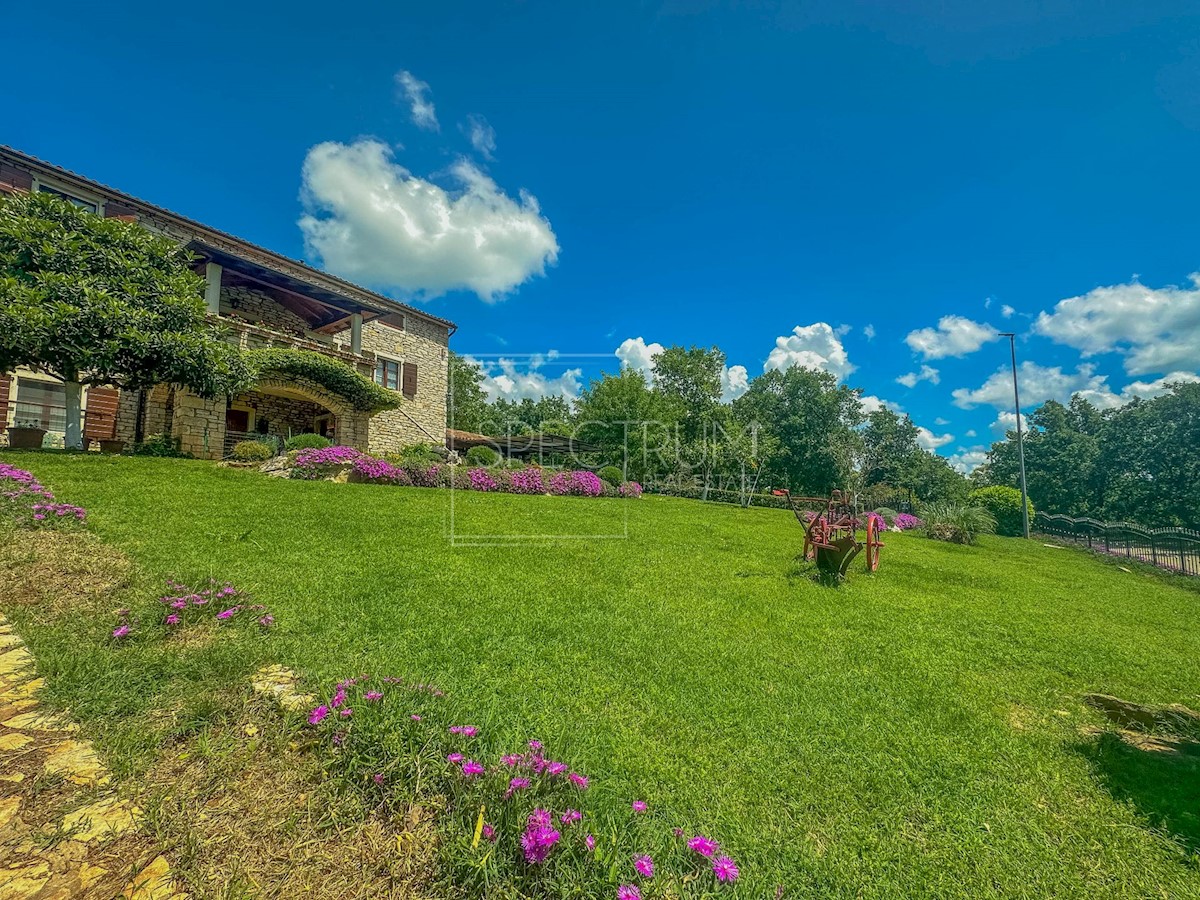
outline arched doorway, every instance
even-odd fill
[[[369,414],[355,410],[343,399],[318,385],[295,379],[268,378],[260,379],[253,389],[229,399],[226,411],[225,452],[227,456],[237,441],[269,435],[284,441],[297,434],[310,433],[321,434],[336,443],[365,449]]]

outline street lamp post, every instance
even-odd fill
[[[1023,443],[1023,431],[1020,407],[1015,350],[1015,333],[1000,333],[1000,336],[1009,338],[1013,378],[1014,400],[1016,414],[1017,438],[1021,495],[1021,506],[1023,529],[1023,534],[1027,540],[1030,536],[1030,526],[1028,514],[1028,504],[1027,489]]]

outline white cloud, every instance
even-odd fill
[[[642,373],[648,384],[653,382],[653,366],[654,358],[664,351],[664,346],[656,342],[647,344],[641,336],[634,338],[629,338],[623,341],[614,353],[621,362],[622,368],[632,368]]]
[[[741,365],[725,366],[721,374],[722,402],[730,402],[745,393],[749,385],[749,378],[747,368]]]
[[[959,447],[957,451],[948,457],[951,466],[964,475],[969,475],[973,470],[987,461],[988,448],[979,446],[968,448]]]
[[[949,420],[942,417],[938,417],[934,419],[934,424],[940,426],[944,426],[950,424]]]
[[[1170,286],[1154,289],[1136,282],[1096,288],[1086,294],[1059,301],[1051,312],[1041,312],[1033,326],[1035,332],[1077,349],[1086,357],[1111,351],[1123,354],[1125,371],[1133,375],[1200,369],[1200,340],[1195,339],[1200,330],[1200,273],[1193,273],[1190,287]]]
[[[471,114],[462,128],[475,150],[487,159],[492,160],[496,147],[496,135],[494,129],[482,115]]]
[[[928,429],[918,425],[918,434],[916,439],[919,446],[926,450],[931,452],[938,448],[950,443],[954,440],[954,435],[950,434],[936,435]]]
[[[965,437],[973,438],[977,436],[977,433],[975,429],[970,429],[965,433]]]
[[[923,381],[928,381],[932,384],[937,385],[940,381],[940,377],[939,370],[927,365],[922,365],[919,372],[910,372],[895,379],[897,383],[909,388],[915,387],[916,384]]]
[[[867,324],[863,329],[863,333],[868,341],[872,341],[876,335],[876,330],[872,324]]]
[[[985,343],[998,339],[998,331],[991,326],[956,315],[947,315],[940,319],[936,328],[927,328],[911,331],[904,340],[913,351],[921,354],[927,360],[949,357],[962,357],[976,351]]]
[[[1200,376],[1190,372],[1178,371],[1154,380],[1132,382],[1118,393],[1108,385],[1108,376],[1096,374],[1093,364],[1082,364],[1073,372],[1064,372],[1061,367],[1044,367],[1026,360],[1017,368],[1022,406],[1031,409],[1051,399],[1067,404],[1075,393],[1102,409],[1124,405],[1137,397],[1148,399],[1165,393],[1169,384],[1177,382],[1199,382]],[[960,388],[952,392],[954,405],[967,409],[980,405],[989,405],[999,410],[1011,411],[1013,398],[1011,370],[1002,366],[975,390]],[[1010,427],[1016,427],[1011,412],[1005,412],[1010,418]]]
[[[998,411],[997,419],[992,422],[990,426],[994,433],[1002,435],[1007,434],[1008,431],[1016,431],[1017,416],[1014,412],[1007,410]],[[1029,429],[1029,423],[1026,415],[1022,412],[1021,419],[1021,427],[1024,432],[1028,433]]]
[[[874,395],[860,395],[860,401],[862,408],[864,414],[869,415],[874,412],[886,408],[897,414],[903,413],[903,408],[900,404],[886,400]]]
[[[412,122],[424,130],[439,131],[439,126],[434,105],[430,97],[430,88],[429,84],[417,78],[405,69],[395,74],[395,80],[398,92],[410,106]]]
[[[1001,313],[1004,318],[1011,318],[1016,312],[1015,308],[1006,304],[1001,307]]]
[[[535,354],[528,358],[523,369],[518,367],[516,360],[503,357],[494,362],[482,362],[471,357],[464,358],[479,366],[484,375],[481,385],[490,402],[500,398],[517,401],[527,398],[536,399],[545,396],[560,396],[570,401],[578,397],[582,384],[582,368],[569,368],[552,378],[540,370],[549,361],[553,361],[558,355],[554,350],[544,355]]]
[[[842,380],[855,370],[848,357],[840,338],[841,330],[836,330],[826,323],[819,322],[806,326],[796,326],[791,335],[777,337],[776,342],[764,366],[764,371],[783,370],[794,367],[803,367],[826,371]]]
[[[517,200],[504,193],[495,182],[465,159],[453,164],[449,173],[457,186],[451,191],[414,175],[393,160],[391,149],[379,141],[364,139],[348,145],[329,141],[310,148],[303,167],[302,197],[306,211],[299,221],[308,254],[318,257],[329,271],[373,287],[397,290],[424,299],[458,289],[471,290],[486,302],[495,300],[556,263],[559,247],[550,223],[541,213],[536,198],[522,190]]]

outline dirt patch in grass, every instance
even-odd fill
[[[420,805],[402,811],[365,809],[351,797],[339,796],[330,788],[307,739],[287,726],[278,713],[263,703],[250,703],[238,724],[204,732],[173,748],[146,776],[144,805],[149,825],[163,844],[177,849],[174,864],[178,875],[200,896],[231,896],[330,898],[412,898],[426,896],[436,845],[432,816]]]
[[[39,607],[51,616],[71,611],[107,610],[112,605],[114,594],[131,583],[135,568],[125,555],[86,532],[22,531],[0,531],[0,570],[6,573],[2,599],[15,605]]]

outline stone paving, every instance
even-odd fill
[[[124,898],[128,900],[187,900],[172,876],[168,860],[156,852],[154,843],[140,828],[140,811],[129,800],[120,798],[111,785],[111,776],[89,741],[77,738],[78,725],[44,713],[36,698],[44,679],[33,677],[34,660],[6,618],[0,615],[0,900],[66,900],[70,898]]]

